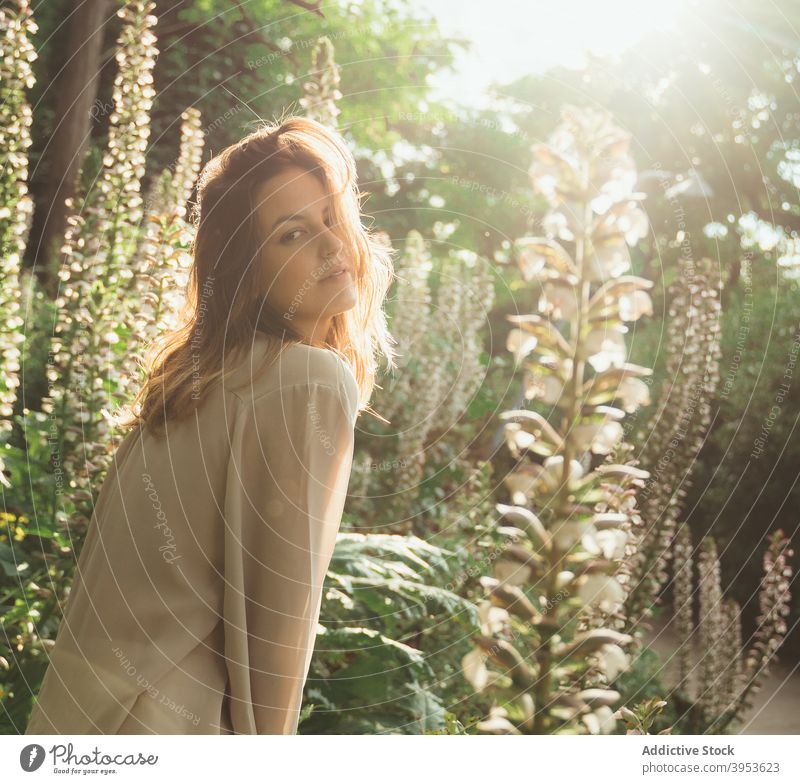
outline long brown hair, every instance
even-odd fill
[[[254,202],[256,186],[291,165],[300,166],[318,175],[332,198],[332,220],[351,254],[358,299],[353,309],[334,316],[325,344],[348,362],[358,383],[361,409],[366,409],[374,387],[378,354],[385,355],[388,370],[394,367],[394,340],[388,330],[382,304],[393,278],[392,249],[386,239],[363,226],[355,160],[340,134],[318,122],[304,117],[290,117],[277,124],[265,124],[208,161],[199,176],[192,216],[195,229],[191,250],[193,256],[180,328],[153,341],[145,361],[146,378],[120,426],[130,428],[142,424],[155,433],[161,432],[168,420],[182,419],[196,409],[210,385],[228,372],[224,366],[230,355],[251,345],[256,331],[272,336],[276,351],[267,355],[270,359],[291,343],[304,340],[263,301],[268,286],[258,262],[261,239]]]

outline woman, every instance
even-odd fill
[[[98,498],[46,674],[25,734],[82,733],[125,734],[151,733],[294,734],[317,629],[323,582],[341,519],[351,465],[355,419],[372,394],[378,353],[393,367],[393,353],[382,307],[392,275],[391,250],[362,227],[354,160],[340,136],[311,119],[290,118],[278,126],[260,128],[207,163],[198,182],[193,253],[185,327],[168,336],[149,361],[147,378],[124,425],[132,427],[119,446]]]

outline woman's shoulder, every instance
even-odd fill
[[[279,344],[259,332],[238,369],[225,386],[241,399],[252,400],[276,391],[298,386],[310,387],[322,385],[338,390],[353,411],[358,407],[358,386],[350,365],[333,350],[298,342]]]
[[[334,386],[356,386],[355,378],[349,364],[333,350],[301,343],[293,343],[285,348],[276,366],[280,383],[291,384],[319,383]]]

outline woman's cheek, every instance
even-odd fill
[[[307,270],[298,274],[299,270],[295,269],[291,275],[287,275],[282,282],[280,296],[285,311],[291,315],[308,315],[314,312],[318,293],[318,282],[312,270]]]

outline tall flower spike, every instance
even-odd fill
[[[120,382],[113,399],[117,406],[115,415],[128,410],[128,405],[142,379],[141,371],[149,366],[148,355],[158,354],[160,336],[168,336],[182,324],[187,302],[194,297],[189,290],[191,258],[190,247],[195,228],[186,221],[186,206],[200,170],[204,142],[199,111],[190,107],[182,115],[181,141],[179,155],[173,171],[168,167],[155,182],[147,198],[146,220],[140,242],[129,264],[135,273],[128,287],[122,291],[117,316],[118,322],[134,324],[127,348],[120,361]],[[213,296],[213,281],[209,281],[209,287],[206,296]]]
[[[705,537],[702,542],[698,563],[699,571],[698,587],[699,599],[698,640],[700,661],[697,694],[697,701],[707,717],[717,716],[723,708],[719,678],[722,671],[724,626],[719,560],[715,540],[710,537]]]
[[[12,429],[11,419],[20,381],[20,344],[25,340],[24,321],[20,314],[20,304],[23,300],[20,281],[21,261],[26,248],[34,204],[28,192],[28,149],[31,144],[30,128],[32,116],[26,93],[35,84],[31,63],[37,56],[29,38],[37,31],[28,0],[16,0],[15,7],[0,9],[0,130],[0,148],[2,155],[0,166],[0,258],[2,281],[0,289],[0,353],[3,371],[0,375],[0,441],[5,441]],[[0,456],[0,482],[8,488],[9,482],[4,472],[4,463]]]
[[[338,88],[340,81],[339,70],[334,58],[334,47],[328,36],[321,36],[314,48],[312,56],[312,72],[310,76],[303,84],[304,94],[299,103],[306,112],[306,116],[330,127],[337,127],[337,118],[340,112],[336,102],[343,96]]]
[[[769,665],[783,642],[787,629],[786,618],[790,611],[792,571],[790,560],[794,552],[782,530],[777,530],[769,536],[769,543],[763,559],[764,572],[759,593],[759,614],[756,620],[756,628],[753,645],[747,655],[745,663],[745,686],[737,701],[743,707],[750,707],[749,697],[758,691],[769,671]]]
[[[59,425],[58,453],[63,471],[70,480],[65,500],[76,510],[58,508],[59,495],[54,496],[54,514],[63,526],[74,525],[77,531],[88,523],[96,480],[103,474],[113,456],[116,444],[109,438],[111,425],[107,419],[114,403],[112,390],[123,384],[115,347],[119,340],[120,305],[136,271],[128,263],[136,245],[142,213],[140,181],[144,173],[145,152],[150,131],[150,111],[153,99],[152,74],[157,52],[152,28],[156,23],[153,1],[133,0],[117,13],[125,21],[117,42],[117,71],[113,93],[115,108],[110,117],[108,141],[97,188],[73,202],[62,252],[64,259],[58,275],[63,284],[57,299],[58,313],[51,349],[53,360],[47,371],[51,389],[42,409],[54,415]]]
[[[397,264],[395,272],[396,282],[394,299],[389,303],[392,331],[397,344],[398,356],[396,360],[397,369],[383,384],[387,394],[383,395],[380,410],[385,417],[391,419],[412,396],[413,373],[405,371],[423,351],[423,346],[430,332],[432,313],[432,297],[429,280],[432,263],[430,253],[425,240],[419,232],[412,230],[407,236],[404,251]]]
[[[616,565],[613,574],[615,580],[625,596],[630,582],[629,556],[637,550],[639,524],[636,503],[637,480],[632,475],[621,475],[601,482],[598,491],[598,499],[594,506],[593,528],[590,537],[582,537],[582,544],[589,554],[612,559]],[[626,624],[623,613],[616,607],[612,612],[598,606],[586,605],[578,620],[578,631],[604,627],[623,630]],[[634,466],[637,461],[632,457],[634,446],[621,439],[605,457],[605,464]],[[605,529],[610,522],[613,526]]]
[[[464,408],[482,379],[483,367],[480,358],[488,310],[493,300],[494,286],[486,261],[469,252],[452,252],[437,262],[437,275],[432,274],[434,265],[427,243],[417,231],[408,234],[404,253],[396,265],[396,283],[389,310],[392,332],[397,343],[398,357],[395,371],[384,378],[376,409],[391,423],[390,447],[382,446],[381,463],[389,463],[397,470],[377,472],[374,480],[360,483],[362,497],[369,497],[373,492],[384,498],[383,511],[387,519],[393,518],[396,532],[406,532],[412,525],[406,514],[413,508],[429,460],[455,465],[452,454],[458,448],[454,440]],[[432,281],[439,279],[434,295]]]
[[[488,586],[492,600],[523,614],[529,623],[513,642],[484,634],[474,638],[478,648],[500,647],[506,654],[515,694],[493,709],[504,710],[513,703],[517,731],[606,733],[614,730],[616,720],[611,707],[620,697],[610,684],[630,663],[624,648],[632,639],[615,628],[625,624],[620,610],[631,578],[623,561],[634,553],[640,529],[635,496],[649,474],[633,465],[620,420],[647,397],[630,384],[651,371],[626,362],[625,323],[648,313],[650,281],[627,274],[631,261],[627,248],[645,232],[647,221],[638,205],[641,195],[632,192],[634,167],[628,153],[629,137],[606,113],[566,105],[562,111],[562,122],[546,143],[534,145],[530,175],[534,190],[545,195],[551,207],[542,221],[547,236],[520,238],[515,244],[523,280],[537,287],[538,313],[508,316],[513,326],[506,345],[525,374],[525,396],[533,407],[504,412],[506,440],[516,464],[505,478],[513,506],[497,505],[503,522],[498,531],[512,539]],[[518,661],[527,666],[532,682],[520,677]],[[490,692],[495,688],[485,676],[482,682]]]
[[[718,733],[723,733],[733,721],[741,721],[746,710],[752,707],[752,698],[758,691],[769,672],[769,666],[783,642],[787,631],[786,618],[789,614],[791,597],[790,588],[793,572],[790,561],[795,552],[781,529],[770,534],[769,541],[763,560],[764,570],[759,593],[759,614],[756,620],[756,629],[753,635],[754,642],[743,662],[727,668],[723,676],[723,693],[725,702],[721,711],[710,724],[709,730]],[[731,657],[734,648],[741,650],[741,629],[738,621],[728,625],[727,632],[730,637],[725,648]],[[728,618],[739,610],[732,601],[726,611]],[[734,700],[730,700],[730,694],[735,691]]]
[[[744,686],[743,677],[743,649],[741,615],[740,606],[735,600],[728,598],[723,600],[723,611],[722,618],[724,630],[723,650],[722,654],[723,670],[720,680],[720,704],[722,713],[732,710],[736,699]]]
[[[461,308],[455,322],[459,325],[459,333],[452,342],[455,352],[453,359],[455,366],[454,378],[443,408],[442,421],[449,424],[459,422],[464,414],[464,410],[483,381],[484,375],[484,368],[480,361],[483,342],[481,336],[495,299],[494,282],[488,261],[473,255],[471,268],[462,268],[463,292],[461,299]]]
[[[445,399],[451,384],[452,354],[457,344],[454,334],[453,314],[459,312],[463,291],[462,283],[457,274],[458,266],[454,259],[446,258],[441,269],[440,284],[436,294],[435,306],[429,319],[429,333],[425,335],[416,365],[418,379],[424,380],[424,385],[413,390],[414,405],[403,408],[403,417],[397,417],[393,424],[397,434],[397,447],[401,468],[391,479],[387,509],[391,517],[402,518],[409,505],[409,499],[416,497],[423,477],[429,434],[433,432],[442,419]],[[406,367],[405,376],[410,376]]]
[[[678,682],[676,688],[683,691],[687,690],[695,660],[692,651],[694,625],[693,620],[693,549],[691,533],[688,525],[684,523],[678,530],[673,543],[674,603],[673,617],[679,641],[678,658]]]
[[[667,579],[666,567],[677,522],[681,517],[697,453],[703,444],[711,418],[711,401],[719,380],[720,342],[720,305],[719,274],[712,259],[704,258],[695,264],[693,260],[682,259],[680,275],[670,289],[669,330],[665,380],[654,412],[635,440],[643,444],[642,465],[652,474],[640,497],[645,530],[633,573],[633,587],[626,603],[626,612],[637,632],[637,645],[648,626],[646,622],[658,600],[661,588]]]

